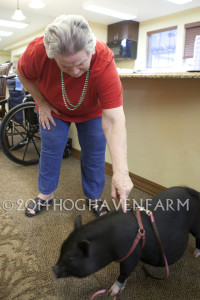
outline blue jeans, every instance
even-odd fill
[[[102,129],[101,116],[85,122],[76,123],[79,141],[81,148],[81,165],[82,187],[85,196],[90,199],[99,199],[103,191],[105,180],[105,158],[106,140]],[[51,124],[50,130],[45,129],[44,130],[40,124],[41,144],[41,152],[39,164],[39,176],[38,180],[39,192],[45,195],[47,195],[56,190],[58,185],[63,154],[67,142],[69,129],[71,123],[55,118],[56,127]]]

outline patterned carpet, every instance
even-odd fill
[[[0,267],[1,271],[0,280],[2,289],[1,292],[1,299],[33,299],[37,294],[37,299],[40,294],[39,290],[41,291],[41,295],[47,294],[48,295],[51,291],[51,287],[45,278],[46,276],[42,270],[39,266],[37,262],[37,258],[31,250],[31,245],[27,245],[26,239],[21,236],[12,219],[8,215],[7,217],[1,209],[0,213],[1,219],[1,226],[0,230],[1,234],[1,256]]]
[[[55,210],[52,208],[47,212],[42,213],[35,218],[28,218],[24,216],[24,204],[27,199],[36,197],[37,189],[37,166],[24,167],[16,165],[5,158],[0,151],[0,168],[4,171],[1,181],[0,212],[0,299],[9,300],[17,299],[22,300],[40,299],[59,300],[89,300],[92,294],[102,287],[109,289],[118,276],[119,266],[117,263],[113,263],[96,273],[97,278],[93,275],[87,278],[81,279],[72,278],[60,279],[55,279],[52,273],[51,268],[57,260],[62,242],[66,238],[73,228],[74,217],[79,213],[75,210],[62,210],[58,205]],[[191,236],[190,242],[184,256],[174,265],[170,267],[170,278],[165,281],[157,281],[150,278],[146,278],[140,266],[135,269],[127,283],[127,287],[117,299],[130,300],[134,299],[141,300],[173,299],[194,300],[200,299],[200,259],[195,259],[192,255],[194,247],[194,240]],[[83,197],[81,187],[80,168],[79,170],[80,162],[71,157],[63,161],[59,187],[55,194],[57,203],[60,203],[61,199],[79,199]],[[104,199],[110,199],[110,176],[106,176],[106,184],[103,196]],[[130,196],[137,200],[150,196],[136,189],[135,188]],[[86,210],[81,212],[84,224],[92,219],[93,215]],[[165,270],[151,267],[147,267],[154,275],[161,276],[165,275]],[[95,299],[113,299],[106,295],[96,297]],[[13,207],[9,210],[9,202],[4,208],[5,201],[11,201]]]

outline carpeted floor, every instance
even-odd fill
[[[109,289],[118,276],[119,268],[118,263],[113,263],[94,275],[84,279],[67,278],[63,279],[55,279],[50,268],[55,264],[58,257],[61,244],[72,230],[75,216],[81,213],[84,223],[94,218],[91,212],[85,210],[79,211],[72,208],[72,202],[66,199],[76,200],[83,198],[80,174],[80,162],[71,156],[63,161],[59,186],[55,194],[56,206],[34,218],[27,218],[24,214],[24,204],[29,199],[34,199],[37,193],[37,166],[22,167],[9,161],[0,151],[1,184],[0,207],[0,299],[10,300],[14,299],[25,300],[35,299],[64,300],[89,300],[92,294],[101,288],[100,283],[103,288]],[[172,299],[195,300],[200,299],[200,259],[195,259],[192,255],[194,247],[194,240],[191,236],[189,244],[184,256],[174,265],[170,267],[170,278],[165,281],[158,281],[150,278],[146,278],[139,264],[128,280],[126,288],[117,299],[129,300],[133,299],[142,300]],[[130,195],[131,199],[139,200],[152,197],[135,188]],[[106,187],[101,198],[110,200],[110,176],[106,175]],[[147,266],[154,275],[161,276],[165,274],[164,268],[159,269]],[[96,297],[96,299],[111,299],[106,295]]]

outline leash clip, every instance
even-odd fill
[[[145,208],[144,207],[140,207],[139,205],[134,209],[137,211],[145,211]]]
[[[151,218],[151,222],[154,223],[155,222],[154,217],[152,211],[148,210],[146,210],[146,214]]]
[[[145,210],[147,215],[150,216],[151,216],[152,212],[149,210]]]

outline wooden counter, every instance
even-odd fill
[[[144,73],[120,74],[123,89],[124,109],[126,117],[127,136],[128,144],[128,159],[129,171],[133,174],[152,182],[151,189],[146,189],[146,181],[140,180],[140,186],[133,175],[133,181],[137,187],[145,189],[149,192],[159,191],[155,184],[166,187],[177,185],[186,185],[199,190],[200,158],[200,141],[199,126],[200,122],[199,118],[200,114],[200,90],[199,86],[200,72],[185,72],[183,73]]]
[[[200,79],[200,72],[187,72],[169,73],[150,73],[136,72],[138,73],[120,74],[119,75],[121,79],[125,78],[130,79],[132,78],[137,79]]]

